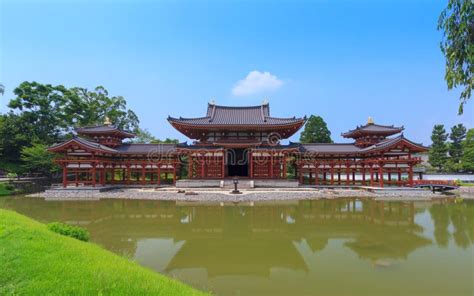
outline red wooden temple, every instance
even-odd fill
[[[134,185],[160,185],[166,182],[174,183],[180,178],[201,180],[205,179],[220,180],[236,177],[250,179],[280,179],[295,178],[300,184],[326,186],[335,185],[366,185],[382,187],[386,185],[409,186],[413,185],[413,166],[421,162],[420,158],[412,157],[414,153],[426,151],[425,147],[403,137],[403,127],[379,125],[370,120],[367,124],[342,134],[343,137],[353,139],[354,143],[334,144],[319,143],[305,144],[298,143],[280,144],[281,140],[287,139],[298,131],[306,122],[306,118],[281,118],[271,116],[268,102],[258,106],[235,107],[221,106],[210,103],[205,116],[194,118],[167,118],[171,125],[190,139],[195,141],[191,144],[136,144],[124,142],[124,139],[133,138],[134,134],[117,128],[109,123],[101,126],[84,127],[76,129],[78,135],[67,141],[52,146],[47,150],[61,154],[57,161],[63,168],[63,186],[74,185],[88,185],[92,186],[111,184]]]

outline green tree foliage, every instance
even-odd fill
[[[34,131],[34,126],[28,123],[27,119],[11,112],[0,115],[0,154],[2,162],[16,162],[20,157],[22,147],[29,146],[31,142],[38,140],[38,137]]]
[[[19,116],[22,123],[26,125],[29,131],[32,132],[31,136],[46,143],[53,143],[59,136],[64,128],[67,128],[66,114],[64,111],[65,100],[68,90],[63,86],[54,86],[47,84],[45,85],[34,82],[23,82],[13,91],[16,97],[9,102],[8,107],[14,111]]]
[[[4,85],[0,83],[0,94],[3,95],[5,90]]]
[[[323,118],[319,116],[311,115],[307,122],[303,131],[300,136],[300,143],[331,143],[333,142],[331,138],[331,133],[328,128],[326,123]]]
[[[167,139],[163,140],[158,139],[151,134],[147,129],[143,129],[139,128],[135,132],[136,137],[129,142],[134,143],[144,143],[149,144],[147,143],[156,144],[175,144],[179,143],[179,140],[177,139],[165,138]]]
[[[474,130],[472,127],[467,133],[466,138],[463,144],[463,154],[461,160],[462,169],[466,171],[474,172]]]
[[[165,140],[156,139],[151,142],[151,143],[156,144],[178,144],[179,142],[179,140],[177,139],[166,138]]]
[[[429,158],[428,162],[439,171],[443,170],[445,166],[446,162],[448,158],[447,154],[448,152],[448,148],[446,142],[448,135],[445,130],[443,125],[435,125],[433,129],[431,138],[432,144],[431,148],[429,152]]]
[[[127,108],[125,99],[120,96],[110,96],[105,88],[100,86],[91,91],[84,88],[67,88],[61,85],[55,86],[33,82],[22,82],[14,91],[15,97],[9,102],[8,106],[11,110],[6,114],[0,115],[0,142],[1,162],[19,162],[21,152],[24,147],[30,147],[34,143],[50,145],[61,140],[76,126],[81,126],[102,124],[107,116],[115,125],[123,129],[134,130],[138,128],[139,121],[135,113]]]
[[[64,110],[68,124],[77,126],[98,125],[102,124],[107,116],[117,127],[126,130],[135,130],[139,128],[139,121],[137,115],[131,110],[127,109],[126,100],[121,96],[109,96],[108,92],[103,86],[98,86],[92,91],[80,87],[71,88],[67,98]]]
[[[474,2],[471,0],[449,0],[447,6],[442,12],[439,18],[438,25],[438,29],[443,31],[443,39],[441,43],[441,49],[446,58],[446,67],[445,78],[449,90],[460,86],[464,87],[460,96],[459,114],[463,114],[463,105],[470,99],[472,90],[474,87]]]
[[[459,124],[451,127],[451,132],[449,136],[450,142],[448,146],[448,152],[450,157],[446,165],[446,169],[449,171],[457,171],[461,170],[461,160],[463,152],[463,148],[462,144],[466,136],[466,129],[463,124]]]
[[[30,147],[24,147],[21,152],[21,159],[23,162],[23,166],[26,171],[30,172],[39,173],[48,176],[58,171],[59,167],[53,162],[54,158],[54,154],[46,150],[47,146],[43,144],[35,144]]]
[[[129,142],[134,143],[151,143],[151,142],[156,140],[156,138],[146,129],[137,128],[134,132],[136,136]]]

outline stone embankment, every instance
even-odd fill
[[[348,189],[334,188],[330,189],[300,188],[296,189],[292,188],[284,189],[250,189],[242,190],[240,194],[231,194],[228,190],[208,189],[203,188],[189,189],[183,190],[169,187],[167,188],[115,188],[109,191],[72,189],[62,190],[48,190],[44,192],[31,195],[48,199],[61,200],[104,199],[132,199],[155,200],[186,201],[234,202],[263,201],[296,200],[325,199],[332,199],[346,197],[365,197],[386,200],[427,200],[450,197],[474,198],[474,186],[468,189],[462,188],[448,194],[433,193],[427,190],[401,189],[396,190],[390,189],[385,190],[381,189],[373,190],[369,188],[361,189]]]

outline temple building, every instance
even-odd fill
[[[101,126],[82,127],[76,129],[76,135],[67,141],[52,146],[47,150],[60,154],[57,160],[63,170],[63,186],[74,185],[88,185],[92,186],[112,184],[131,185],[160,185],[167,182],[175,184],[179,179],[194,180],[223,180],[236,177],[251,180],[292,180],[300,185],[323,186],[343,186],[366,185],[382,187],[386,185],[409,186],[413,184],[413,167],[421,161],[412,154],[427,151],[425,147],[406,139],[403,135],[404,128],[375,124],[370,117],[368,123],[342,134],[344,138],[354,139],[353,143],[313,143],[309,144],[295,143],[282,144],[281,141],[289,138],[305,125],[306,117],[279,118],[271,116],[269,104],[242,107],[224,106],[209,103],[205,116],[193,118],[168,117],[169,123],[180,132],[192,140],[192,144],[185,143],[175,144],[136,144],[123,141],[135,137],[133,133],[119,129],[108,122]]]

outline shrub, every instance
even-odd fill
[[[89,232],[85,229],[80,227],[58,222],[54,222],[47,225],[48,229],[59,234],[75,238],[76,239],[83,241],[88,241],[89,239]]]
[[[18,177],[17,173],[12,172],[8,172],[10,173],[7,173],[7,178],[8,178],[10,183],[11,183]]]
[[[9,185],[11,184],[4,183],[0,183],[0,196],[7,196],[12,194],[13,193],[11,189],[9,189]]]

